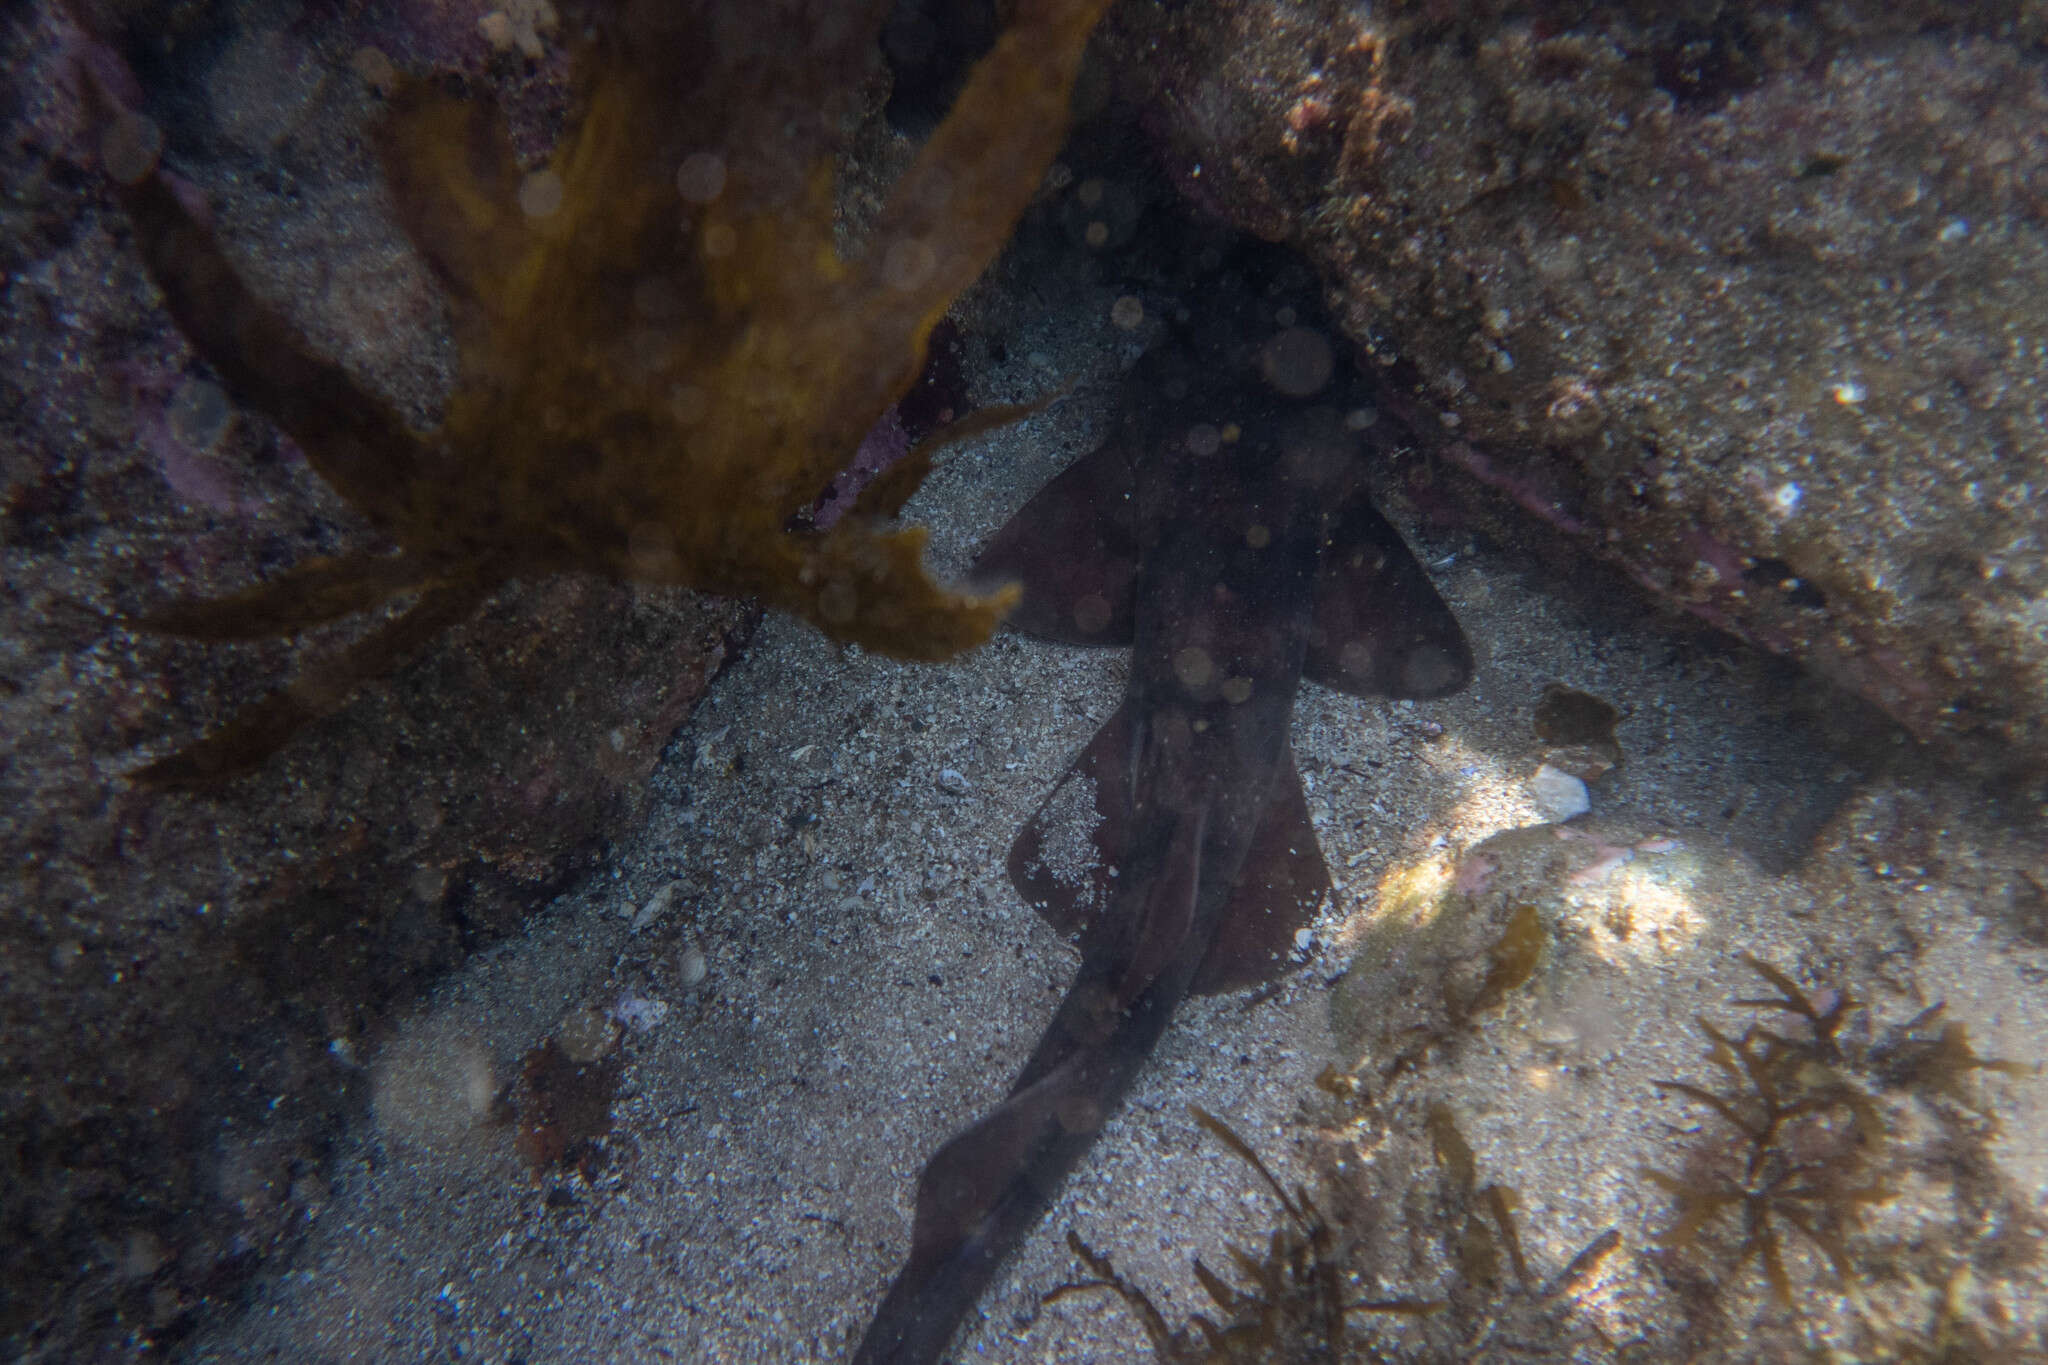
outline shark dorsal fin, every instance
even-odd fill
[[[1474,666],[1470,647],[1458,622],[1398,533],[1374,507],[1363,489],[1353,493],[1333,516],[1318,571],[1314,614],[1304,676],[1319,684],[1357,696],[1432,698],[1455,692],[1470,678]]]
[[[978,583],[1021,582],[1023,600],[1008,618],[1008,627],[1039,638],[1068,644],[1128,646],[1132,639],[1132,585],[1137,569],[1133,458],[1122,443],[1112,439],[1050,480],[999,530],[977,559],[969,580]]]

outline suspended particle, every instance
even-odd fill
[[[1128,331],[1134,330],[1142,324],[1144,317],[1144,307],[1142,301],[1133,295],[1124,295],[1117,299],[1111,308],[1111,321],[1119,328]]]
[[[1175,674],[1184,687],[1193,690],[1203,688],[1213,679],[1215,671],[1213,660],[1207,651],[1198,646],[1187,646],[1175,652],[1172,661]]]
[[[674,577],[680,568],[680,559],[676,552],[673,534],[667,526],[650,520],[634,524],[628,534],[628,554],[637,575],[646,579],[660,581]]]
[[[101,136],[100,153],[103,167],[109,178],[124,186],[134,186],[147,178],[155,169],[164,144],[163,132],[155,122],[140,114],[124,111],[109,122]]]
[[[1076,599],[1071,611],[1077,628],[1085,634],[1098,634],[1109,626],[1112,615],[1112,608],[1107,598],[1101,593],[1087,593]]]
[[[199,451],[211,451],[223,437],[233,416],[233,408],[221,387],[207,380],[195,378],[181,384],[165,414],[172,431],[182,444]]]
[[[936,268],[937,262],[936,254],[929,244],[919,239],[905,238],[891,244],[884,257],[883,266],[884,278],[891,287],[906,292],[911,292],[921,288],[929,279]]]
[[[1322,389],[1334,373],[1335,356],[1328,341],[1318,330],[1297,326],[1279,331],[1261,347],[1259,358],[1261,372],[1268,384],[1281,393],[1291,397],[1307,397]]]
[[[564,201],[565,186],[561,176],[552,169],[544,168],[528,174],[521,183],[517,197],[521,210],[530,218],[540,219],[549,217],[559,211]]]
[[[677,172],[675,184],[683,200],[700,205],[708,204],[717,199],[724,189],[727,177],[726,165],[723,157],[714,152],[698,151],[684,158]]]
[[[732,255],[738,247],[738,234],[734,228],[724,223],[715,223],[708,227],[703,234],[703,251],[707,258],[722,259]]]
[[[380,95],[388,95],[396,88],[398,81],[397,69],[388,56],[374,46],[365,46],[356,50],[350,60],[350,67],[366,85]]]
[[[818,591],[817,603],[820,614],[828,621],[834,624],[844,624],[853,620],[857,613],[858,601],[854,587],[842,579],[829,582]]]
[[[699,386],[687,384],[675,386],[670,396],[670,412],[676,422],[683,426],[692,426],[703,420],[709,411],[710,401],[707,392]]]

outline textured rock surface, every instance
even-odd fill
[[[1415,384],[1411,416],[1450,464],[1677,607],[1849,685],[1922,737],[1940,737],[1989,767],[2048,763],[2048,555],[2038,511],[2048,468],[2048,12],[2036,3],[1955,6],[1860,3],[1823,7],[1603,4],[1358,5],[1237,0],[1207,6],[1123,5],[1116,14],[1117,55],[1176,178],[1191,196],[1249,230],[1300,244],[1326,273],[1359,350]]]
[[[290,676],[294,645],[200,646],[130,634],[116,616],[177,594],[213,594],[305,557],[366,544],[363,528],[272,430],[225,405],[157,306],[75,133],[62,27],[46,17],[10,20],[1,54],[10,73],[0,174],[0,517],[6,608],[0,639],[0,1075],[0,1355],[81,1359],[178,1338],[205,1304],[321,1211],[327,1142],[362,1095],[360,1063],[386,1033],[391,1013],[447,968],[500,938],[635,823],[648,772],[748,621],[734,605],[564,580],[509,589],[405,672],[296,740],[272,767],[209,798],[134,790],[121,774]],[[248,31],[183,71],[219,74],[221,98],[194,107],[194,87],[160,93],[192,133],[179,164],[200,181],[262,284],[347,364],[417,412],[430,411],[442,380],[437,296],[385,217],[356,132],[366,95],[345,43],[329,52],[282,31]],[[267,114],[237,63],[275,75]]]

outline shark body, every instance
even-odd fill
[[[1092,789],[1094,866],[1082,874],[1047,862],[1062,792],[1057,788],[1019,835],[1008,858],[1012,881],[1052,924],[1077,939],[1082,959],[1072,985],[1002,1103],[938,1149],[919,1179],[910,1254],[861,1341],[855,1365],[935,1362],[1009,1253],[1036,1223],[1118,1106],[1185,996],[1254,986],[1286,970],[1300,929],[1330,887],[1288,741],[1293,702],[1302,677],[1355,694],[1429,698],[1457,690],[1471,674],[1471,653],[1455,619],[1397,533],[1372,506],[1363,487],[1359,427],[1330,402],[1340,391],[1325,334],[1256,295],[1234,308],[1206,306],[1204,327],[1185,327],[1135,366],[1113,438],[1046,484],[997,534],[977,562],[975,578],[1024,584],[1011,627],[1047,640],[1133,649],[1123,704],[1062,777]]]

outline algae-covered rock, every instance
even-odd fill
[[[1173,172],[1190,195],[1243,227],[1300,245],[1322,268],[1358,350],[1410,391],[1404,414],[1430,438],[1465,493],[1619,569],[1656,599],[1814,669],[1874,701],[1917,735],[1947,740],[1987,767],[2048,764],[2048,557],[2037,507],[2048,478],[2048,132],[2048,60],[2039,5],[1852,4],[1821,7],[1309,4],[1235,0],[1210,6],[1127,5],[1117,11],[1121,48]]]

